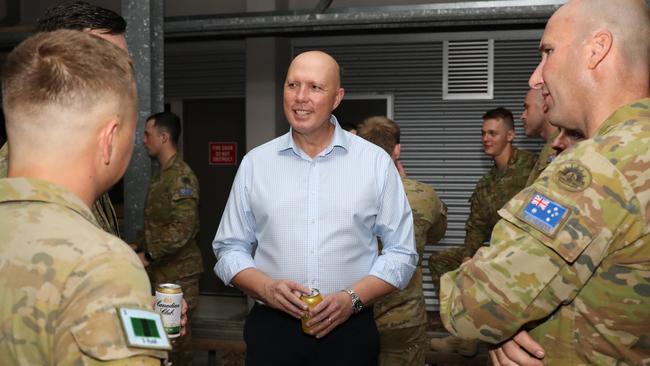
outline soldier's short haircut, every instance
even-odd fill
[[[83,113],[110,100],[115,100],[121,103],[137,104],[133,64],[129,56],[124,50],[101,38],[88,33],[71,30],[60,30],[52,32],[37,33],[19,44],[8,56],[2,71],[2,86],[3,104],[8,126],[25,131],[34,126],[23,126],[19,123],[12,123],[13,120],[42,116],[49,111],[47,107],[60,108],[76,112]],[[39,126],[45,128],[49,126]]]
[[[171,112],[161,112],[150,115],[145,121],[154,120],[154,125],[159,131],[163,131],[169,133],[171,140],[176,147],[177,147],[181,132],[181,127],[180,118],[175,114]]]
[[[502,121],[505,125],[508,130],[515,130],[513,115],[511,111],[503,107],[499,107],[494,109],[488,110],[482,117],[483,121],[490,119],[497,119]]]
[[[108,34],[123,34],[126,29],[126,22],[123,17],[112,11],[83,1],[72,1],[48,8],[43,17],[37,21],[37,32],[45,32],[63,29],[81,30],[90,29],[104,30]]]
[[[400,143],[400,127],[392,120],[383,116],[374,116],[366,119],[358,126],[357,135],[377,145],[385,150],[388,154],[392,156],[395,146]]]

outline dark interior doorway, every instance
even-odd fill
[[[204,263],[204,271],[200,284],[202,294],[242,296],[241,292],[233,287],[226,287],[216,276],[213,270],[216,260],[212,250],[212,241],[216,232],[240,162],[245,153],[245,98],[220,98],[218,99],[187,99],[183,101],[183,157],[197,175],[200,186],[200,230],[198,240]]]

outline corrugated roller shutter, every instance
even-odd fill
[[[200,98],[207,97],[245,97],[245,46],[244,41],[196,41],[198,42],[169,43],[165,44],[165,69],[164,73],[165,79],[165,93],[166,99]]]
[[[311,49],[321,49],[336,57],[343,70],[343,85],[347,93],[392,93],[394,97],[394,119],[401,126],[402,160],[409,177],[432,185],[449,207],[449,227],[445,237],[438,245],[428,245],[421,262],[424,268],[424,287],[428,310],[437,310],[438,304],[437,295],[426,266],[428,258],[432,252],[462,245],[464,238],[464,227],[469,211],[468,200],[478,179],[488,171],[492,163],[483,153],[480,139],[481,117],[486,110],[500,106],[508,108],[515,114],[517,129],[516,146],[531,150],[540,150],[542,141],[524,138],[519,117],[521,113],[529,76],[539,60],[537,37],[522,40],[494,39],[494,98],[490,100],[442,100],[442,41],[413,43],[405,42],[381,43],[380,35],[372,45],[365,41],[356,44],[348,39],[344,44],[336,45],[336,38],[330,38],[315,46],[306,46],[310,40],[302,40],[294,44],[294,54]]]

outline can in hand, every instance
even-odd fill
[[[323,299],[318,290],[319,289],[312,288],[310,294],[306,295],[301,295],[300,300],[307,304],[310,309],[313,308],[323,300]],[[306,312],[304,316],[301,319],[302,328],[303,332],[308,333],[310,329],[306,324],[310,320],[309,312]]]
[[[155,310],[161,314],[164,328],[169,338],[175,338],[180,336],[182,304],[183,295],[181,287],[180,285],[167,283],[156,285],[155,300]]]

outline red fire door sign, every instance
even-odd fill
[[[209,142],[209,165],[237,165],[237,143],[233,142]]]

